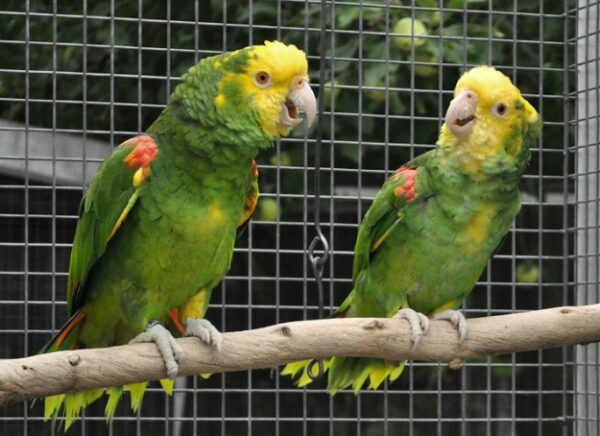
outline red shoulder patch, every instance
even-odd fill
[[[397,196],[405,195],[407,201],[411,201],[415,199],[415,184],[417,173],[418,172],[414,169],[406,166],[402,166],[396,170],[394,177],[401,177],[406,181],[401,185],[394,189],[394,194]]]
[[[126,165],[133,169],[138,168],[147,168],[158,153],[158,146],[154,139],[149,135],[138,135],[124,142],[124,144],[132,145],[134,148],[124,160]]]
[[[258,177],[259,173],[257,164],[256,160],[253,160],[252,163],[252,170],[254,177]]]

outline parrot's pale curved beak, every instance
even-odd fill
[[[462,89],[455,97],[450,104],[445,117],[445,121],[447,126],[453,134],[459,138],[465,138],[470,134],[476,121],[476,117],[475,115],[479,98],[478,94],[471,90]]]
[[[316,116],[317,108],[316,98],[309,84],[307,76],[297,76],[292,81],[292,85],[284,103],[281,112],[279,121],[283,126],[290,127],[295,127],[303,121],[299,115],[301,111],[305,113],[308,127],[312,125]]]

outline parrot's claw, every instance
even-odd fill
[[[452,325],[456,328],[458,332],[459,340],[461,342],[465,339],[468,333],[468,325],[467,321],[461,311],[455,310],[445,310],[433,316],[434,319],[439,320],[446,320],[452,323]]]
[[[178,362],[183,356],[183,350],[172,335],[171,332],[160,323],[156,321],[151,321],[147,326],[145,331],[136,336],[129,342],[130,344],[148,342],[154,342],[156,345],[164,361],[168,377],[175,378],[178,373]]]
[[[417,312],[410,308],[403,308],[398,311],[393,317],[395,319],[406,319],[410,325],[411,331],[411,341],[413,350],[417,347],[421,339],[422,335],[426,334],[429,328],[429,319],[424,314]]]
[[[219,353],[222,349],[223,341],[223,335],[214,327],[210,321],[203,319],[190,317],[185,320],[186,332],[186,336],[195,336],[202,340],[203,342],[216,348]]]

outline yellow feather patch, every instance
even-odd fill
[[[243,224],[252,217],[257,205],[259,196],[258,191],[255,195],[250,195],[247,199],[245,209],[239,222],[238,225],[239,226]]]
[[[218,94],[215,98],[215,105],[217,106],[221,106],[225,103],[226,99],[224,95],[222,94]]]
[[[98,388],[96,389],[85,391],[83,393],[83,407],[85,407],[92,403],[102,396],[106,389],[102,388]]]
[[[141,383],[130,384],[125,386],[126,389],[129,390],[130,394],[131,410],[136,413],[141,404],[148,382],[139,382]]]
[[[511,80],[505,75],[491,67],[482,66],[474,68],[465,73],[456,84],[455,95],[466,88],[478,94],[479,98],[475,115],[476,121],[471,133],[467,138],[459,139],[448,128],[445,123],[442,127],[438,143],[450,150],[454,158],[469,175],[477,180],[484,180],[490,177],[486,170],[490,162],[494,162],[499,157],[506,160],[509,165],[514,164],[519,155],[522,145],[519,132],[523,121],[534,124],[539,118],[538,112],[522,96],[518,88],[512,84]],[[499,103],[504,103],[508,109],[503,116],[497,116],[494,112],[494,107]]]
[[[83,406],[83,392],[78,392],[76,393],[65,394],[64,406],[65,422],[65,430],[68,430],[72,424],[74,420],[78,417]]]
[[[487,205],[473,214],[472,218],[466,226],[465,231],[461,233],[457,239],[458,244],[461,250],[465,253],[472,254],[480,249],[485,240],[489,237],[492,218],[497,208]]]
[[[208,211],[208,215],[210,219],[211,224],[225,223],[227,220],[225,216],[219,203],[215,201],[211,203],[207,206]],[[204,227],[204,221],[200,221],[203,229]]]
[[[52,417],[56,416],[59,412],[65,398],[65,394],[60,394],[58,395],[54,395],[45,397],[44,402],[44,420],[46,421]]]
[[[111,421],[114,417],[118,403],[119,403],[122,393],[122,386],[114,386],[106,390],[108,398],[105,409],[105,416],[107,422]]]
[[[405,361],[398,363],[398,365],[394,365],[388,362],[378,362],[374,364],[371,370],[369,377],[370,382],[369,389],[378,389],[385,379],[389,379],[391,383],[396,380],[402,373],[405,366]]]
[[[148,168],[140,167],[134,174],[132,184],[133,182],[133,186],[137,188],[141,185],[145,178],[148,172]]]
[[[126,218],[128,214],[133,207],[139,195],[137,189],[130,198],[126,206],[118,218],[109,235],[107,240],[111,240]]]
[[[431,317],[437,314],[443,312],[447,310],[454,310],[458,308],[462,302],[462,300],[451,300],[435,309],[427,316]]]
[[[402,374],[406,364],[406,361],[401,361],[397,366],[393,366],[393,368],[389,373],[389,377],[390,383],[394,381]]]
[[[389,227],[379,239],[375,241],[375,242],[371,248],[371,253],[374,253],[383,243],[386,239],[395,229],[397,225],[401,222],[403,218],[403,214],[400,212],[398,212],[399,219],[394,222],[392,226]]]
[[[204,289],[201,289],[198,293],[188,300],[180,309],[180,319],[181,323],[190,317],[195,318],[203,318],[204,315],[208,306],[207,295]]]
[[[160,379],[159,381],[162,387],[169,396],[171,396],[173,392],[175,379]]]
[[[234,83],[242,88],[241,98],[250,98],[253,106],[257,109],[261,116],[261,128],[267,137],[272,138],[283,136],[289,132],[290,128],[279,123],[280,114],[294,78],[301,77],[308,81],[308,65],[305,53],[293,45],[287,45],[277,41],[267,41],[262,45],[251,46],[245,71],[241,72],[227,72],[217,84],[220,95],[228,83]],[[257,85],[254,80],[255,73],[266,71],[272,79],[271,85],[266,87]],[[234,51],[231,55],[235,55]]]
[[[369,376],[370,383],[369,385],[369,389],[377,389],[380,385],[387,377],[388,373],[386,365],[380,362],[375,362],[372,367]]]
[[[361,373],[355,378],[352,384],[352,389],[354,394],[357,395],[369,376],[372,370],[372,366],[370,365],[366,367],[365,367]]]

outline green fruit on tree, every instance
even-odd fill
[[[405,17],[396,22],[393,29],[394,33],[401,34],[392,38],[396,46],[402,50],[407,52],[411,50],[412,43],[414,43],[415,48],[420,46],[426,41],[423,37],[429,34],[427,29],[423,22],[417,19],[414,20],[409,17]]]
[[[258,204],[258,220],[263,221],[276,221],[278,217],[278,207],[276,199],[272,198],[261,198]]]
[[[518,264],[516,270],[516,281],[522,283],[537,283],[539,279],[539,267],[535,264],[531,262],[524,262]]]
[[[274,154],[273,156],[272,154],[270,161],[272,165],[287,166],[291,166],[292,164],[292,159],[287,151],[280,151],[279,155]]]

